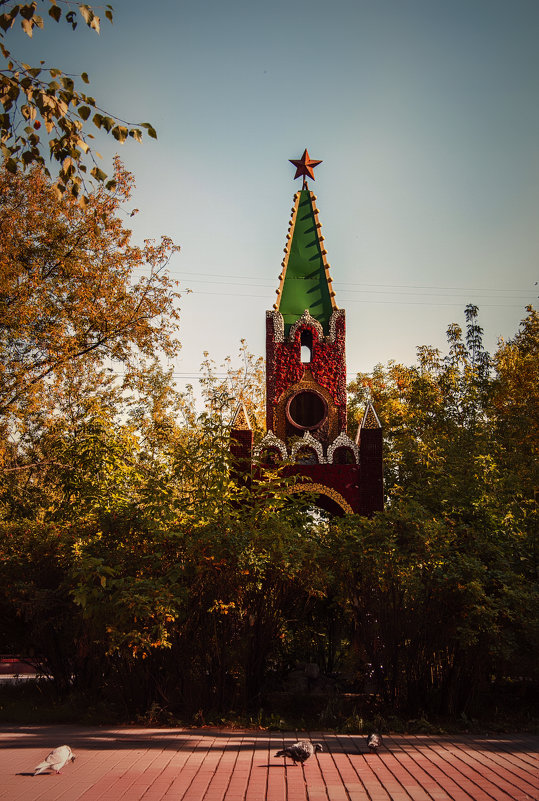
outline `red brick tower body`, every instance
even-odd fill
[[[319,506],[334,514],[357,513],[368,515],[383,509],[382,444],[382,429],[373,407],[369,403],[354,440],[348,436],[346,407],[345,312],[337,307],[332,288],[315,197],[304,182],[303,188],[295,195],[276,303],[273,310],[266,313],[266,413],[267,433],[252,454],[260,464],[288,461],[286,472],[309,479],[298,484],[298,490],[316,491]]]

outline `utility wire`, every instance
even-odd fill
[[[352,298],[348,298],[347,302],[383,305],[414,305],[437,306],[460,306],[463,301],[443,302],[406,301],[402,300],[380,300]],[[220,292],[212,292],[201,290],[192,290],[190,294],[195,295],[207,295],[232,298],[257,298],[270,300],[267,295],[240,293],[233,294]],[[489,303],[481,304],[483,308],[491,308],[495,307],[504,308],[521,308],[527,301],[523,299],[522,304],[511,304],[507,303],[493,304]],[[517,300],[517,298],[511,298],[511,300]]]

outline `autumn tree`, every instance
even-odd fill
[[[41,61],[39,66],[32,66],[19,59],[5,43],[11,30],[18,24],[30,38],[39,29],[44,27],[46,19],[37,11],[44,10],[50,22],[64,23],[74,31],[80,20],[99,35],[100,29],[100,18],[95,7],[72,0],[33,0],[27,3],[0,0],[0,51],[3,62],[0,72],[0,101],[3,107],[0,116],[0,135],[1,149],[6,169],[13,173],[36,163],[50,176],[46,161],[48,156],[59,166],[55,185],[56,191],[61,194],[68,189],[73,196],[86,200],[84,178],[87,173],[99,182],[105,182],[108,176],[97,166],[89,126],[90,121],[98,129],[110,134],[121,144],[130,136],[136,141],[142,141],[142,128],[152,137],[156,138],[155,130],[150,123],[129,124],[101,109],[94,98],[77,88],[74,76],[65,74],[60,68]],[[113,23],[113,8],[107,4],[103,9],[105,17]],[[85,71],[79,78],[86,85],[90,81]],[[109,188],[114,187],[114,177],[106,182]],[[41,130],[43,126],[46,132],[45,138]]]
[[[111,371],[121,368],[126,380],[135,381],[140,367],[160,353],[172,357],[180,347],[175,335],[179,318],[178,291],[165,270],[176,248],[166,236],[159,242],[146,241],[141,247],[133,244],[120,216],[121,205],[128,199],[133,180],[117,160],[116,169],[117,190],[112,194],[103,188],[95,190],[84,210],[70,195],[58,199],[48,179],[38,167],[27,174],[14,175],[5,170],[0,175],[0,419],[4,440],[16,442],[19,453],[31,431],[43,421],[83,403],[82,386],[104,389],[101,398],[118,390]]]

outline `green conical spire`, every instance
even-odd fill
[[[329,322],[332,312],[336,308],[323,241],[314,194],[305,187],[296,195],[289,232],[277,301],[275,307],[283,316],[286,335],[290,328],[306,310],[322,325],[325,335],[329,330]]]

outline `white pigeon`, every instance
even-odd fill
[[[382,745],[382,738],[380,734],[376,733],[371,733],[367,739],[367,746],[372,752],[376,752],[377,748]]]
[[[66,745],[63,745],[56,748],[49,753],[43,762],[42,762],[34,769],[34,776],[39,774],[48,769],[52,769],[58,774],[67,762],[75,760],[75,756],[70,747]]]

